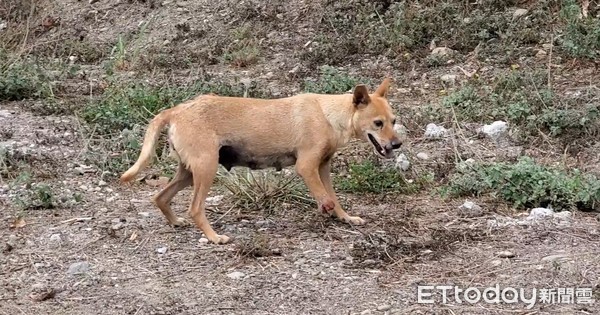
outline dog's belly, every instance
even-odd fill
[[[247,167],[253,170],[269,168],[272,167],[279,171],[283,168],[296,164],[296,154],[293,152],[281,152],[265,155],[261,155],[255,154],[246,150],[230,146],[222,146],[219,151],[219,164],[223,165],[228,171],[235,166]]]

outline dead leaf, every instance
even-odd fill
[[[23,218],[19,217],[9,226],[12,228],[21,228],[27,225],[26,221]]]
[[[148,185],[155,187],[161,187],[167,185],[169,181],[169,179],[170,178],[161,176],[157,179],[147,179],[145,180]]]
[[[136,234],[138,233],[134,231],[131,235],[129,239],[131,241],[135,241],[133,240],[137,239],[138,234]]]

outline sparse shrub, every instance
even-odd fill
[[[16,101],[17,100],[27,99],[46,98],[52,94],[49,81],[45,73],[34,61],[10,55],[6,51],[0,50],[0,77],[0,100]]]
[[[131,129],[137,124],[144,124],[161,110],[168,108],[181,102],[192,98],[197,95],[211,92],[224,96],[267,96],[266,92],[259,91],[255,85],[247,87],[242,84],[229,84],[216,81],[201,81],[188,86],[164,86],[156,87],[143,84],[123,85],[115,84],[106,89],[99,99],[91,101],[81,112],[81,117],[88,123],[96,126],[96,132],[103,135],[121,131],[125,129]]]
[[[306,80],[304,83],[304,91],[311,93],[334,94],[349,92],[348,91],[353,89],[358,84],[369,84],[371,80],[355,78],[348,75],[333,67],[325,65],[320,68],[320,76],[316,82]]]
[[[222,57],[223,61],[237,67],[246,67],[256,63],[260,54],[260,48],[258,44],[258,40],[254,37],[251,26],[246,25],[233,29],[231,32],[231,44],[226,48]]]
[[[269,212],[282,207],[307,208],[316,207],[316,203],[308,191],[303,181],[294,173],[289,173],[285,171],[277,172],[269,169],[253,171],[243,168],[234,168],[231,172],[227,172],[222,169],[218,174],[217,178],[220,184],[228,190],[232,195],[233,206],[243,209],[256,210],[260,209]]]
[[[489,194],[501,199],[517,208],[526,208],[551,205],[555,210],[590,209],[597,209],[600,198],[600,180],[591,174],[586,174],[576,169],[569,170],[537,164],[531,157],[522,157],[515,163],[495,163],[477,164],[471,167],[459,168],[458,172],[451,176],[449,184],[444,190],[447,195],[455,197]]]
[[[585,57],[593,59],[600,56],[600,19],[592,15],[580,18],[581,13],[581,9],[578,2],[573,0],[565,0],[559,14],[562,21],[565,24],[562,36],[558,41],[565,52],[571,56],[576,57]]]
[[[20,208],[24,210],[33,209],[53,209],[56,205],[56,201],[54,193],[48,185],[33,182],[31,174],[27,172],[23,172],[10,184],[11,188],[16,191],[13,197],[13,202]]]
[[[341,191],[353,193],[374,193],[397,192],[411,192],[419,188],[415,185],[408,182],[399,170],[390,166],[380,166],[369,160],[350,165],[349,174],[344,178],[339,178],[336,183]]]
[[[472,81],[442,99],[440,106],[431,105],[425,108],[425,114],[429,119],[437,120],[454,121],[454,114],[459,121],[485,123],[495,120],[504,120],[515,126],[519,126],[523,136],[537,135],[540,130],[554,137],[561,137],[572,139],[587,135],[592,136],[598,133],[600,129],[600,103],[594,100],[593,96],[589,98],[589,103],[582,106],[588,100],[562,98],[547,87],[547,76],[540,72],[528,73],[513,70],[510,74],[497,76],[490,85],[483,82]]]

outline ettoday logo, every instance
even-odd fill
[[[539,289],[535,288],[528,289],[507,287],[501,289],[499,284],[494,285],[496,286],[484,288],[471,287],[463,288],[456,286],[445,285],[433,286],[418,286],[417,291],[417,303],[432,304],[438,302],[445,304],[451,302],[460,304],[463,303],[477,304],[482,302],[490,304],[497,304],[504,303],[509,304],[524,303],[527,309],[533,308],[536,303],[549,304],[593,304],[594,301],[591,288],[543,288]],[[441,301],[435,301],[434,294],[439,291],[441,297]]]

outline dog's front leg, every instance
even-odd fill
[[[332,184],[330,172],[331,168],[331,160],[329,159],[321,164],[319,168],[319,173],[321,180],[329,194],[333,199],[335,203],[335,206],[333,210],[336,216],[341,220],[345,222],[357,225],[361,225],[365,223],[365,220],[357,216],[351,216],[342,209],[340,204],[338,200],[334,189]]]
[[[320,163],[319,159],[313,158],[299,158],[296,164],[296,171],[302,178],[313,196],[316,200],[321,211],[326,212],[330,212],[335,209],[336,203],[332,197],[329,194],[320,178],[319,171],[319,167]]]

